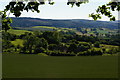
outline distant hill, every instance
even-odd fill
[[[27,27],[40,26],[44,26],[57,27],[72,28],[84,27],[87,28],[100,28],[98,27],[113,29],[118,29],[118,22],[103,21],[96,21],[92,20],[78,19],[68,19],[62,20],[48,19],[33,18],[27,17],[18,17],[20,18],[11,17],[13,20],[13,24],[12,22],[11,26],[16,27]]]

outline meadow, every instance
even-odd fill
[[[70,57],[63,57],[43,56],[38,55],[16,54],[3,54],[3,78],[117,78],[118,76],[118,61],[117,56],[82,56],[76,57],[78,56]]]
[[[8,33],[19,35],[26,33],[24,32],[28,32],[33,33],[31,31],[23,30],[17,30],[11,29],[7,31],[10,32]]]

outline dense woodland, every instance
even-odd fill
[[[120,21],[119,20],[113,21],[115,22],[109,21],[99,21],[98,19],[98,21],[83,19],[67,19],[63,20],[49,19],[35,18],[25,17],[21,17],[15,18],[17,17],[11,17],[11,18],[13,22],[11,24],[12,27],[19,27],[23,28],[26,27],[41,26],[47,26],[61,28],[59,27],[66,28],[77,28],[81,27],[88,28],[105,28],[114,29],[118,29],[118,25],[120,25]]]
[[[88,56],[105,55],[115,55],[119,53],[120,51],[120,38],[119,34],[115,35],[111,35],[111,36],[105,38],[101,38],[97,36],[90,35],[90,36],[83,35],[79,35],[75,33],[66,32],[60,31],[61,32],[55,31],[38,31],[26,32],[23,34],[19,35],[13,34],[9,32],[4,32],[3,30],[2,35],[3,42],[2,43],[3,53],[7,53],[12,54],[16,53],[17,54],[39,54],[47,56]]]

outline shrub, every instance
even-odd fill
[[[80,52],[76,55],[79,56],[89,56],[102,55],[103,53],[103,51],[99,48],[91,48],[93,49],[89,49],[86,51]]]
[[[67,52],[69,53],[57,51],[53,51],[47,50],[49,51],[45,51],[46,54],[52,56],[75,56],[75,53],[71,52],[73,53]]]
[[[49,56],[47,54],[43,53],[38,53],[38,55],[43,56]]]

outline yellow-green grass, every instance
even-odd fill
[[[103,44],[99,45],[103,48],[118,48],[120,46],[109,45]]]
[[[59,28],[46,26],[35,26],[31,28],[38,28],[51,29],[56,29],[58,31],[63,31],[74,30],[73,28]]]
[[[42,26],[35,26],[31,28],[43,28],[54,29],[58,29],[54,27]]]
[[[3,54],[3,58],[2,62],[3,66],[3,78],[118,78],[118,61],[117,56],[92,56],[76,57],[78,56],[72,57],[60,57],[44,56],[38,55],[20,54]]]
[[[15,41],[11,41],[11,42],[14,46],[18,46],[18,45],[22,47],[23,47],[24,40],[20,39],[16,39]]]
[[[39,56],[49,56],[47,54],[43,53],[38,53]]]
[[[82,35],[82,33],[78,31],[76,31],[76,34],[81,35]]]
[[[26,33],[24,32],[28,32],[33,33],[31,31],[23,30],[17,30],[12,29],[8,30],[8,32],[13,34],[20,35]]]

